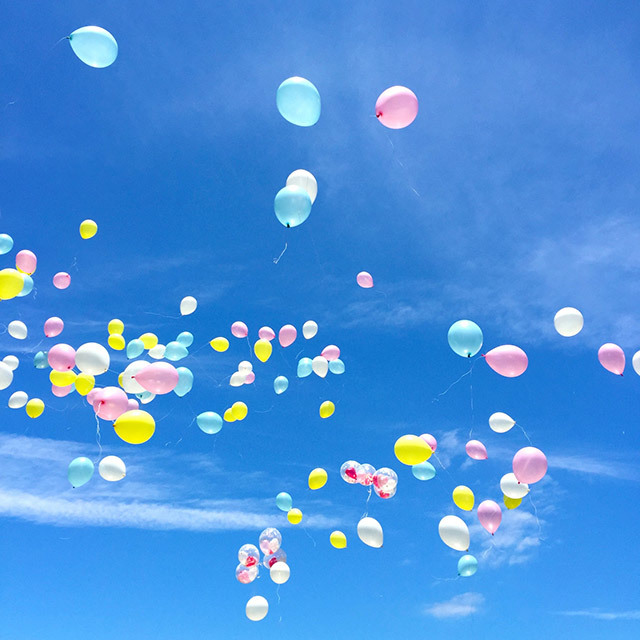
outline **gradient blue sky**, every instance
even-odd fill
[[[47,7],[3,1],[1,5],[0,230],[39,256],[35,295],[2,303],[2,323],[21,318],[31,331],[24,343],[0,335],[2,355],[17,354],[22,362],[2,403],[18,388],[45,399],[48,408],[38,421],[5,407],[0,428],[0,639],[114,638],[290,638],[385,637],[636,638],[640,630],[637,533],[639,485],[638,378],[629,363],[639,346],[640,237],[638,177],[640,169],[640,8],[633,2],[350,2],[134,3],[62,1]],[[32,368],[32,354],[55,343],[42,337],[41,324],[52,314],[65,319],[64,342],[103,341],[110,318],[122,318],[127,340],[153,330],[165,344],[184,329],[197,337],[186,365],[197,377],[191,395],[161,397],[148,406],[159,424],[153,440],[141,447],[126,446],[103,420],[102,449],[125,459],[129,476],[114,486],[99,479],[75,491],[66,482],[66,466],[76,455],[98,456],[94,413],[80,397],[52,398],[46,373]],[[517,428],[502,436],[489,431],[487,419],[495,410],[509,412],[550,459],[549,473],[518,510],[506,513],[493,542],[471,514],[472,546],[481,566],[474,578],[455,580],[458,554],[443,545],[436,532],[440,517],[456,511],[449,496],[457,483],[471,486],[479,500],[500,497],[498,482],[526,438]],[[259,326],[300,325],[311,318],[321,326],[317,339],[276,350],[251,387],[229,388],[226,379],[249,354],[247,343],[234,338],[227,354],[214,354],[206,343],[242,319],[255,339]],[[516,343],[528,352],[531,366],[521,379],[503,380],[479,359],[471,375],[439,397],[469,366],[446,345],[449,324],[467,316],[483,327],[486,347]],[[266,574],[248,587],[235,582],[236,551],[268,525],[281,527],[293,577],[277,591]],[[319,196],[307,223],[285,231],[273,214],[272,199],[292,169],[310,169],[319,181]],[[299,74],[314,82],[322,95],[322,119],[309,130],[289,125],[275,110],[275,90],[282,79]],[[113,67],[97,71],[80,63],[61,36],[90,23],[113,32],[121,51]],[[397,436],[427,431],[439,439],[438,477],[421,484],[392,455]],[[341,462],[352,459],[397,469],[401,483],[394,499],[383,501],[338,479]],[[396,83],[413,88],[420,101],[419,118],[406,130],[388,131],[373,116],[379,92]],[[341,377],[295,379],[296,355],[314,356],[330,342],[340,345],[347,370]],[[208,437],[192,421],[201,410],[222,410],[238,399],[249,404],[249,418]],[[552,315],[567,304],[582,309],[586,327],[576,339],[564,340],[553,331]],[[366,508],[385,527],[385,548],[373,551],[358,542],[354,527]],[[630,366],[622,379],[600,368],[595,352],[606,341],[623,346]],[[304,527],[289,527],[273,499],[286,490],[305,514]],[[269,598],[271,613],[259,624],[245,620],[244,603],[257,593]],[[471,464],[463,450],[470,431],[488,447],[490,460]],[[312,493],[306,487],[307,473],[320,465],[331,474],[325,490]],[[76,228],[88,216],[101,227],[93,241],[81,241]],[[178,301],[189,294],[201,303],[195,315],[179,318]],[[72,286],[64,292],[52,288],[51,276],[62,269],[72,273]],[[327,541],[334,527],[346,531],[350,546],[338,552]],[[376,278],[373,291],[357,288],[354,275],[364,268]],[[292,384],[281,397],[271,390],[275,375],[288,375]],[[318,418],[318,405],[329,398],[338,406],[329,421]],[[113,354],[114,372],[125,367],[125,356]],[[14,252],[2,258],[2,267],[13,265]],[[99,383],[114,384],[115,372]]]

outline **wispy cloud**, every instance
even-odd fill
[[[615,612],[609,612],[598,609],[588,609],[584,610],[567,611],[555,612],[560,615],[575,617],[585,617],[593,619],[610,621],[617,620],[640,620],[640,610],[634,610]]]
[[[424,607],[423,614],[440,619],[453,618],[462,618],[479,612],[485,603],[485,599],[482,594],[474,592],[468,592],[454,596],[448,600],[441,602],[431,604]]]
[[[548,455],[549,468],[561,469],[582,474],[602,476],[616,479],[640,481],[640,472],[636,465],[607,457],[605,458],[606,462],[585,456],[571,455]]]

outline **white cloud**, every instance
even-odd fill
[[[548,455],[549,468],[554,469],[560,469],[590,475],[603,476],[616,479],[640,481],[640,474],[636,465],[626,463],[619,460],[613,459],[609,456],[603,456],[603,460],[595,459],[584,456],[570,455]]]
[[[606,612],[599,609],[586,609],[588,610],[565,611],[557,612],[558,615],[581,617],[585,617],[600,620],[606,620],[610,621],[615,620],[640,620],[640,610],[634,610],[615,612]]]
[[[441,619],[465,617],[478,612],[479,612],[485,601],[483,594],[472,592],[467,592],[462,594],[454,596],[449,600],[425,606],[422,612],[426,615]]]

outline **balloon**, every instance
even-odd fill
[[[302,188],[298,186],[284,186],[276,195],[274,201],[274,209],[276,216],[283,226],[291,228],[301,225],[308,218],[312,207],[311,200],[308,193]]]
[[[238,581],[243,584],[248,584],[252,582],[258,575],[258,566],[252,566],[248,567],[242,564],[239,564],[236,569],[235,574]]]
[[[478,518],[481,524],[487,531],[493,535],[500,525],[502,518],[502,514],[500,506],[494,500],[484,500],[478,507],[477,512]]]
[[[262,563],[265,568],[269,569],[277,562],[286,562],[287,556],[283,549],[280,548],[272,554],[266,555],[263,556],[263,561]]]
[[[286,186],[298,186],[305,190],[309,196],[312,204],[314,203],[317,196],[318,187],[317,186],[317,182],[313,174],[303,169],[299,169],[291,173],[286,180]]]
[[[111,455],[112,456],[107,456],[100,461],[99,466],[99,475],[105,480],[112,482],[116,482],[122,480],[126,475],[126,467],[121,458]]]
[[[477,572],[478,562],[476,558],[472,555],[468,554],[461,557],[458,562],[458,574],[462,577],[468,577],[472,576]]]
[[[418,111],[418,100],[415,94],[408,88],[401,86],[394,86],[387,89],[381,93],[376,102],[375,109],[376,116],[381,123],[386,127],[393,129],[401,129],[410,125],[416,118]]]
[[[75,355],[75,364],[81,372],[96,376],[104,373],[109,369],[110,361],[110,357],[108,351],[101,345],[97,343],[85,343],[78,348]]]
[[[67,386],[74,383],[77,376],[74,371],[66,371],[62,372],[51,370],[49,377],[50,380],[54,386],[58,386],[60,387]]]
[[[362,288],[372,288],[374,285],[373,279],[370,273],[365,271],[361,271],[363,272],[358,273],[356,279],[358,285]]]
[[[47,337],[54,337],[58,335],[62,332],[64,327],[64,323],[62,319],[58,317],[51,317],[45,321],[44,326],[44,335]]]
[[[28,332],[26,325],[21,321],[15,320],[8,323],[8,332],[10,336],[16,339],[21,340],[26,339]]]
[[[503,495],[503,501],[507,509],[511,510],[516,508],[521,504],[522,500],[522,498],[514,499],[509,497],[505,495]]]
[[[0,234],[0,255],[4,255],[12,250],[14,243],[12,237],[7,234],[2,233],[4,234]]]
[[[111,334],[108,338],[108,343],[109,347],[117,351],[124,350],[126,344],[125,340],[123,336],[119,334]]]
[[[218,414],[211,411],[201,413],[197,416],[196,421],[198,426],[204,433],[211,434],[217,433],[222,429],[223,423],[222,417]]]
[[[48,352],[38,351],[34,357],[34,367],[38,369],[43,369],[49,366],[48,359]],[[75,361],[75,352],[74,350],[73,355]]]
[[[334,374],[339,375],[345,372],[345,366],[343,361],[338,358],[334,360],[329,361],[329,371]]]
[[[474,506],[475,498],[472,490],[468,487],[461,485],[453,489],[453,502],[461,509],[467,511],[471,511]]]
[[[242,386],[246,380],[247,374],[238,371],[231,375],[230,381],[230,385],[236,387]]]
[[[94,471],[94,464],[88,457],[77,457],[68,465],[68,480],[72,486],[72,487],[77,488],[87,483],[92,478]]]
[[[554,321],[554,326],[557,332],[564,337],[571,337],[576,335],[582,330],[584,323],[584,319],[580,311],[571,307],[566,307],[561,309],[555,314]]]
[[[309,320],[304,323],[302,329],[303,335],[305,339],[311,339],[317,334],[318,330],[318,326],[315,321]]]
[[[284,512],[288,512],[292,507],[292,499],[291,495],[285,492],[280,492],[276,497],[276,505],[280,510]]]
[[[465,449],[469,457],[475,460],[484,460],[488,458],[488,456],[485,445],[481,442],[477,440],[469,440],[465,446]]]
[[[342,465],[340,469],[340,474],[343,480],[348,483],[353,484],[357,484],[357,467],[360,465],[357,461],[349,460]]]
[[[358,465],[356,469],[357,476],[357,480],[358,484],[365,486],[371,486],[374,482],[374,477],[376,470],[373,466],[367,463],[363,463],[365,464]]]
[[[376,548],[381,548],[383,545],[383,531],[381,525],[376,519],[369,517],[364,517],[358,522],[357,531],[358,536],[362,542],[371,547]]]
[[[16,266],[17,270],[24,274],[31,275],[35,272],[37,265],[37,258],[34,253],[28,250],[22,250],[16,254]]]
[[[182,359],[189,355],[187,348],[183,345],[176,341],[170,341],[166,346],[164,352],[164,357],[171,361],[177,361]]]
[[[12,371],[14,371],[18,368],[19,364],[19,361],[17,357],[13,355],[8,355],[3,358],[2,362],[8,366]]]
[[[54,275],[52,280],[54,287],[58,289],[63,290],[69,287],[71,282],[71,277],[68,273],[64,272],[59,272]]]
[[[0,300],[6,300],[14,298],[20,294],[24,286],[25,282],[23,275],[17,270],[9,268],[0,270]]]
[[[141,335],[139,339],[142,341],[144,349],[150,350],[158,344],[158,337],[153,333],[148,332]]]
[[[277,90],[276,103],[278,110],[285,120],[298,126],[307,127],[314,125],[319,119],[321,111],[321,100],[317,88],[309,81],[301,77],[290,77],[281,83]]]
[[[79,232],[82,239],[89,239],[95,236],[97,232],[98,228],[96,222],[90,219],[85,219],[87,220],[82,221],[79,227]]]
[[[244,384],[252,384],[255,380],[255,373],[252,371],[247,374],[245,379]]]
[[[438,529],[439,534],[443,542],[452,549],[460,551],[468,551],[470,539],[468,527],[464,521],[457,516],[449,515],[441,518]]]
[[[140,444],[149,440],[153,435],[155,431],[155,422],[152,416],[144,410],[132,410],[124,413],[118,417],[114,423],[114,428],[116,433],[121,439],[130,444]]]
[[[247,405],[243,402],[235,402],[231,408],[234,418],[240,421],[245,419],[248,413],[248,409]]]
[[[87,65],[94,68],[104,68],[109,66],[116,60],[118,53],[118,46],[114,37],[106,30],[97,26],[88,26],[77,29],[68,36],[71,47],[78,58]]]
[[[516,423],[510,416],[505,413],[500,412],[496,412],[490,416],[489,421],[489,425],[491,429],[495,432],[500,433],[505,433],[509,431]]]
[[[431,456],[433,452],[427,443],[419,437],[414,435],[406,435],[398,438],[394,446],[394,452],[398,460],[403,464],[412,466],[425,461]]]
[[[44,403],[41,399],[37,398],[33,398],[27,402],[25,407],[27,415],[31,418],[36,418],[40,416],[43,412],[45,407]]]
[[[297,336],[297,332],[296,328],[292,325],[284,325],[279,332],[279,341],[281,346],[285,348],[289,346],[295,341]]]
[[[310,375],[313,369],[313,362],[310,358],[304,357],[299,360],[297,364],[297,377],[302,378],[306,377]]]
[[[181,300],[180,305],[180,312],[182,316],[190,315],[190,314],[194,313],[197,307],[197,299],[191,296],[186,296]]]
[[[275,339],[276,335],[273,329],[267,326],[263,326],[265,327],[260,328],[258,332],[259,338],[263,340],[271,341]]]
[[[260,553],[257,547],[251,544],[245,544],[239,549],[238,554],[238,559],[241,565],[249,567],[258,565],[260,557]]]
[[[347,547],[347,540],[346,535],[341,531],[337,530],[330,533],[330,543],[334,548],[338,549],[342,549]]]
[[[537,482],[543,478],[547,471],[548,464],[546,457],[542,451],[534,447],[530,446],[520,449],[514,456],[512,464],[515,477],[521,483],[531,484]]]
[[[122,374],[122,386],[127,393],[145,393],[145,388],[138,383],[136,379],[137,374],[149,365],[148,361],[139,360],[131,363],[127,366]]]
[[[75,363],[76,351],[71,346],[61,343],[53,346],[47,353],[47,360],[50,367],[58,371],[64,371],[73,369]],[[37,366],[37,368],[43,368]]]
[[[528,363],[528,359],[526,353],[518,347],[513,345],[503,345],[493,349],[484,355],[487,363],[492,369],[502,376],[511,378],[519,376],[527,369]]]
[[[263,596],[254,596],[248,600],[245,610],[247,618],[252,621],[259,621],[265,618],[268,613],[268,609],[269,607],[268,602]]]
[[[434,454],[437,448],[437,443],[436,439],[433,435],[426,433],[425,434],[421,434],[420,437],[421,438],[428,444],[432,451]]]
[[[222,337],[217,337],[210,341],[210,345],[214,350],[218,352],[222,352],[226,351],[229,347],[229,342],[226,338]]]
[[[179,379],[179,373],[173,365],[165,362],[155,362],[142,369],[139,373],[135,374],[134,379],[146,390],[155,394],[165,394],[170,392],[177,386]]]
[[[133,339],[127,344],[126,351],[127,358],[131,359],[136,358],[142,354],[144,350],[144,345],[141,339]]]
[[[270,357],[272,353],[272,345],[268,340],[260,339],[254,343],[254,352],[257,358],[263,363],[267,361]]]
[[[390,468],[383,467],[377,470],[376,471],[373,476],[373,485],[377,495],[382,498],[391,498],[395,493],[397,488],[398,478],[397,474]]]
[[[27,295],[32,291],[34,286],[34,282],[31,276],[25,274],[21,274],[23,279],[23,286],[21,290],[17,295],[17,297],[23,297]]]
[[[238,371],[246,375],[253,370],[253,366],[251,362],[249,361],[243,361],[239,363],[238,367]]]
[[[147,404],[154,400],[155,396],[157,395],[145,390],[141,393],[137,393],[136,396],[140,401],[143,404]]]
[[[112,319],[108,324],[108,333],[111,335],[121,335],[124,330],[124,323],[119,319]]]
[[[303,515],[301,511],[297,508],[293,508],[288,511],[287,516],[288,521],[292,524],[299,524],[302,520]]]
[[[451,348],[458,355],[469,358],[477,354],[482,346],[483,342],[483,334],[481,329],[476,323],[469,320],[459,320],[450,327],[448,333],[448,341]]]
[[[12,384],[13,380],[13,371],[5,362],[0,362],[0,390],[6,389]]]
[[[259,546],[261,551],[267,556],[273,554],[280,549],[282,538],[281,534],[276,528],[268,527],[262,531],[259,537]]]
[[[521,499],[527,495],[529,491],[528,483],[520,483],[513,473],[508,473],[503,476],[500,481],[500,489],[504,495],[514,500]]]
[[[73,385],[59,386],[52,385],[51,390],[53,395],[57,397],[64,397],[70,394],[74,389]]]
[[[340,349],[335,345],[329,345],[325,347],[321,353],[321,356],[325,358],[329,361],[333,361],[339,358],[340,354]]]
[[[28,401],[28,395],[23,391],[15,391],[10,397],[8,403],[9,408],[18,409],[24,407]],[[1,384],[0,388],[2,388]],[[0,369],[1,372],[1,366]]]
[[[639,375],[640,375],[640,351],[637,351],[634,355],[632,359],[632,365],[635,372]]]
[[[612,343],[608,343],[603,345],[602,345],[598,351],[598,358],[602,366],[607,370],[618,375],[623,375],[625,367],[625,356],[623,351],[619,346]]]
[[[139,408],[139,404],[137,400],[133,399],[129,399],[128,402],[128,411],[138,410]]]
[[[290,568],[285,562],[279,561],[271,566],[270,572],[270,576],[273,582],[279,585],[285,583],[289,580],[290,574]]]
[[[184,396],[191,391],[193,385],[194,377],[192,372],[188,368],[184,367],[178,367],[176,370],[178,374],[178,382],[173,390],[176,395],[180,397]]]
[[[412,466],[412,472],[415,477],[420,480],[426,481],[432,479],[436,474],[436,469],[432,464],[426,461],[419,464]]]
[[[321,405],[319,410],[319,414],[321,418],[327,418],[333,415],[335,410],[335,406],[333,402],[329,401],[324,401]]]
[[[274,381],[274,391],[279,395],[283,393],[287,390],[289,384],[288,379],[284,376],[277,376]]]
[[[326,470],[322,468],[314,468],[310,473],[308,479],[308,485],[311,490],[317,490],[325,486],[327,481],[328,477]]]
[[[115,420],[124,413],[128,411],[128,396],[123,390],[116,387],[106,387],[97,391],[99,392],[93,398],[93,406],[96,413],[99,417],[108,420]]]
[[[329,367],[328,361],[325,357],[321,356],[316,356],[312,362],[312,369],[318,376],[323,378],[327,375]]]
[[[240,321],[235,321],[231,326],[231,332],[234,337],[241,338],[247,337],[248,333],[248,328],[245,323]]]
[[[179,334],[176,339],[176,342],[187,348],[193,344],[194,338],[193,334],[187,331],[184,331]]]

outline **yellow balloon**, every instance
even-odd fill
[[[27,415],[31,418],[36,418],[40,416],[43,412],[45,407],[44,403],[41,399],[37,398],[33,398],[27,402],[25,408]]]
[[[113,349],[119,351],[125,349],[125,340],[122,335],[118,334],[111,334],[108,339],[108,345]]]
[[[218,337],[211,340],[210,344],[213,349],[218,352],[225,352],[229,347],[229,342],[226,338],[222,337]]]
[[[108,324],[108,331],[110,335],[116,334],[121,335],[124,330],[124,324],[121,320],[117,319],[112,319]]]
[[[254,345],[254,352],[257,358],[263,363],[267,361],[270,357],[272,353],[272,346],[270,341],[262,339],[258,339]]]
[[[247,405],[243,402],[238,401],[234,403],[231,408],[231,411],[235,419],[241,421],[246,417],[248,413],[248,409]]]
[[[223,419],[228,422],[235,422],[237,418],[234,416],[232,408],[227,408],[229,409],[226,409],[223,415]]]
[[[326,484],[328,477],[326,470],[322,468],[316,468],[310,472],[308,480],[308,484],[310,489],[315,490],[322,488]]]
[[[300,509],[293,508],[288,511],[287,516],[288,521],[292,524],[298,524],[302,521],[303,515]]]
[[[79,373],[74,382],[76,390],[80,395],[85,396],[92,390],[95,384],[95,379],[93,375],[88,374],[84,373]]]
[[[90,219],[85,219],[80,225],[79,230],[80,234],[83,239],[87,239],[91,238],[96,235],[98,228],[96,222]]]
[[[150,350],[158,344],[158,338],[155,334],[151,333],[144,333],[139,338],[142,342],[145,349]]]
[[[24,276],[16,269],[7,268],[0,270],[0,300],[8,300],[16,297],[22,290],[24,286]]]
[[[334,414],[335,408],[334,402],[329,401],[325,401],[320,405],[319,413],[321,418],[327,418]]]
[[[503,500],[506,507],[511,510],[516,508],[521,504],[522,500],[522,498],[514,499],[509,497],[505,495],[503,495]]]
[[[461,510],[470,511],[474,508],[475,497],[471,489],[462,485],[456,487],[453,491],[453,501]]]
[[[346,535],[341,531],[337,530],[330,533],[330,542],[333,547],[337,549],[342,549],[347,547],[347,540]]]
[[[428,444],[421,438],[415,435],[406,435],[399,438],[394,445],[394,451],[397,458],[400,462],[406,465],[414,465],[419,464],[427,460],[433,453]]]
[[[120,415],[114,423],[114,428],[117,435],[126,442],[132,444],[140,444],[146,442],[152,437],[155,431],[155,420],[148,412],[141,410],[130,410]]]
[[[57,387],[65,387],[70,385],[74,383],[77,377],[76,373],[70,370],[61,372],[61,371],[50,370],[49,378],[52,384]]]
[[[118,383],[121,388],[124,388],[123,383],[123,377],[124,373],[120,373],[118,377]]]

